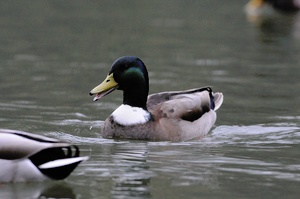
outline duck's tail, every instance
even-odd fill
[[[60,147],[60,146],[48,148],[42,150],[30,156],[29,158],[31,161],[43,174],[52,179],[59,180],[63,179],[70,175],[71,172],[76,168],[79,163],[88,159],[88,157],[80,157],[80,152],[78,146],[69,144],[71,145],[67,146]]]
[[[215,93],[213,93],[214,109],[215,111],[219,109],[223,102],[223,94],[219,92]]]

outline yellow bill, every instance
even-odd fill
[[[90,95],[92,95],[96,94],[96,95],[93,100],[94,101],[96,101],[110,93],[116,89],[117,89],[118,85],[118,83],[114,80],[113,75],[113,73],[111,73],[111,74],[107,76],[103,82],[94,88],[90,91]]]

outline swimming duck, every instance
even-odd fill
[[[102,130],[102,137],[106,138],[121,139],[131,139],[155,141],[183,141],[202,138],[207,134],[214,124],[216,120],[216,111],[221,105],[223,101],[223,93],[213,93],[210,87],[199,88],[182,91],[163,92],[154,94],[148,96],[149,88],[149,82],[148,73],[145,65],[142,60],[137,57],[131,56],[126,56],[118,59],[113,63],[107,76],[102,83],[90,91],[90,95],[96,95],[93,100],[96,101],[117,89],[123,91],[123,104],[114,111],[105,121]]]
[[[79,163],[88,159],[88,157],[79,157],[80,152],[78,147],[55,139],[20,131],[5,129],[0,129],[0,182],[18,182],[39,181],[48,180],[46,179],[60,180],[65,178],[76,168]]]
[[[265,12],[269,12],[269,8],[267,7],[272,7],[276,10],[281,11],[287,13],[292,13],[300,10],[300,0],[251,0],[247,3],[245,8],[247,13],[251,15],[261,15]]]

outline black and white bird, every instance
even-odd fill
[[[50,179],[57,180],[61,180],[69,176],[72,171],[76,168],[79,163],[88,159],[88,157],[80,157],[80,152],[78,146],[67,143],[56,139],[21,131],[4,129],[0,129],[0,182],[17,182],[40,181]]]

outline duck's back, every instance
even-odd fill
[[[222,93],[213,93],[210,87],[206,87],[202,88],[192,89],[184,91],[165,92],[149,95],[147,106],[149,110],[155,117],[157,123],[156,128],[156,132],[166,132],[164,133],[168,140],[175,141],[181,141],[193,139],[200,139],[206,135],[214,124],[216,120],[216,115],[215,111],[220,107],[223,101],[223,97]]]

